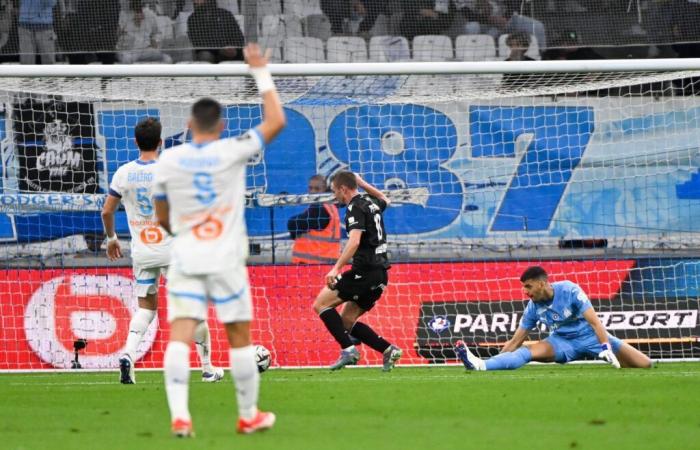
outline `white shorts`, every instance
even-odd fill
[[[166,274],[167,266],[143,268],[137,265],[133,265],[133,272],[136,283],[136,294],[138,298],[142,298],[149,294],[157,294],[160,281],[160,276]]]
[[[168,299],[168,322],[182,318],[189,318],[206,321],[209,301],[214,304],[218,320],[222,323],[243,322],[249,322],[253,318],[251,296],[246,265],[240,265],[222,273],[198,275],[187,275],[180,272],[172,265],[169,270],[167,277]]]

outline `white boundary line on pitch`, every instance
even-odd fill
[[[0,374],[40,374],[73,373],[77,374],[84,373],[114,373],[118,372],[118,368],[86,369],[55,369],[0,369]],[[462,363],[441,363],[439,364],[400,364],[395,367],[423,369],[451,367],[461,367]],[[671,358],[673,359],[653,360],[653,364],[678,363],[693,363],[700,362],[700,358]],[[309,370],[328,369],[328,366],[322,365],[315,366],[282,366],[274,367],[270,370]],[[587,360],[585,361],[575,361],[566,363],[565,366],[576,365],[606,365],[605,361]],[[348,366],[347,369],[356,370],[379,368],[382,365],[363,365],[359,366]],[[554,363],[543,363],[534,361],[527,364],[535,366],[559,366],[562,364]],[[162,368],[137,368],[138,371],[148,372],[157,371],[162,371]],[[194,367],[190,369],[196,371],[201,370],[201,367]]]
[[[472,373],[461,372],[453,374],[417,375],[399,375],[393,376],[388,374],[372,376],[366,376],[347,378],[340,375],[326,375],[311,377],[296,377],[292,376],[270,377],[263,381],[267,383],[298,383],[339,382],[346,383],[350,381],[385,382],[420,381],[451,381],[464,382],[465,380],[474,381],[525,380],[545,380],[555,378],[559,379],[580,378],[581,374],[577,372],[570,372],[548,373],[544,376],[532,373],[512,373],[499,371],[497,375],[477,375],[476,379]],[[619,372],[611,370],[613,372],[590,372],[586,374],[587,378],[606,378],[612,373],[620,373],[627,377],[662,377],[673,378],[698,377],[699,371],[664,372],[660,373],[652,370],[640,370]],[[109,381],[77,381],[38,383],[34,382],[7,382],[8,386],[32,386],[36,387],[77,386],[118,385],[118,380]],[[161,385],[163,380],[150,380],[145,382],[137,382],[137,384],[148,385]]]

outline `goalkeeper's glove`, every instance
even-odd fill
[[[613,352],[611,347],[609,343],[605,342],[606,343],[601,344],[601,350],[597,356],[613,366],[618,369],[621,367],[619,362],[617,358]]]

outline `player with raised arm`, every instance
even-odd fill
[[[135,384],[135,373],[134,368],[137,349],[150,323],[155,319],[157,312],[157,296],[161,273],[165,272],[169,263],[171,239],[159,225],[151,200],[154,169],[161,144],[161,125],[157,118],[145,118],[138,123],[134,131],[136,144],[140,151],[139,158],[119,167],[113,176],[102,212],[102,218],[107,237],[107,256],[112,261],[122,257],[121,247],[115,233],[114,214],[121,202],[125,207],[131,237],[131,254],[139,307],[130,322],[124,353],[119,360],[121,384]],[[209,328],[206,321],[200,321],[196,328],[194,338],[202,367],[202,382],[216,382],[222,379],[224,374],[223,369],[212,366],[210,358],[211,342]]]
[[[652,366],[651,360],[641,352],[608,333],[595,312],[587,296],[579,286],[571,281],[549,282],[546,271],[538,266],[532,266],[523,272],[520,278],[524,291],[530,299],[525,309],[519,327],[511,338],[504,346],[500,354],[487,360],[483,360],[475,356],[461,340],[456,343],[455,352],[468,370],[498,370],[517,369],[531,361],[564,363],[588,357],[597,357],[618,368],[648,368]],[[534,328],[537,322],[544,323],[551,332],[548,338],[526,347],[522,347],[530,330]]]
[[[167,281],[168,293],[168,319],[171,324],[170,340],[164,356],[165,384],[173,434],[180,437],[193,436],[193,428],[188,404],[189,382],[189,346],[198,322],[206,319],[209,302],[214,304],[218,320],[224,324],[230,348],[229,353],[231,372],[235,384],[239,416],[237,427],[238,433],[250,433],[270,428],[275,424],[275,414],[258,410],[259,375],[250,334],[250,323],[253,317],[251,296],[246,265],[248,254],[248,241],[244,215],[246,187],[246,165],[250,158],[258,154],[285,126],[285,115],[267,65],[267,55],[262,55],[257,44],[248,44],[244,50],[245,57],[263,100],[263,120],[257,127],[238,137],[221,139],[224,128],[221,105],[213,99],[204,98],[193,104],[189,124],[193,142],[174,147],[162,155],[157,166],[154,196],[157,215],[161,225],[174,235]]]
[[[366,324],[358,321],[361,316],[372,309],[381,296],[388,283],[388,275],[389,263],[387,254],[386,233],[383,220],[383,212],[389,204],[387,197],[380,191],[357,175],[351,172],[341,171],[334,176],[331,185],[334,195],[339,202],[347,206],[345,221],[348,237],[348,241],[334,266],[326,275],[324,280],[326,285],[319,293],[312,306],[341,348],[340,358],[329,368],[336,371],[347,365],[357,364],[361,355],[354,345],[352,338],[383,354],[383,371],[390,371],[402,355],[402,350],[385,340]],[[341,270],[350,262],[352,257],[352,268],[341,274]],[[337,312],[336,307],[344,302],[341,314]],[[358,187],[364,189],[367,194],[359,194]]]

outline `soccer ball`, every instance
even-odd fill
[[[255,345],[255,358],[259,373],[261,373],[267,370],[271,363],[271,354],[269,350],[263,346],[258,344],[259,345]]]

